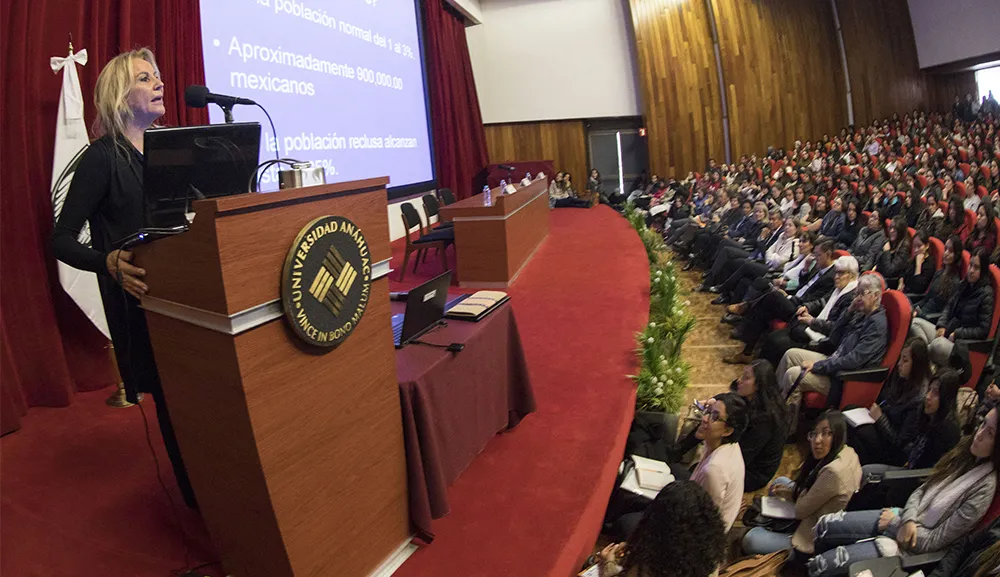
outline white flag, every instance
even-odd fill
[[[76,64],[86,65],[88,57],[86,49],[75,53],[71,49],[67,58],[51,57],[50,64],[53,72],[57,74],[61,70],[63,75],[61,92],[59,101],[53,164],[51,191],[55,221],[59,218],[71,182],[80,159],[89,144],[84,115],[84,104]],[[57,262],[60,284],[96,327],[110,340],[110,335],[101,298],[96,274],[76,269],[62,262]],[[78,239],[87,246],[91,245],[89,225],[85,224]]]

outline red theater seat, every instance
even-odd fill
[[[968,346],[972,371],[970,377],[965,386],[976,387],[982,374],[986,363],[994,348],[998,324],[1000,320],[1000,270],[992,263],[989,267],[990,282],[994,292],[994,306],[989,333],[986,339],[962,341]]]
[[[933,258],[935,265],[935,270],[940,270],[943,265],[944,243],[939,239],[935,237],[929,237],[929,255]]]
[[[843,383],[843,393],[839,404],[840,408],[850,405],[869,406],[877,400],[881,388],[896,364],[908,334],[911,315],[911,306],[909,300],[900,292],[893,290],[884,291],[882,302],[887,316],[888,342],[887,351],[879,367],[875,368],[841,372],[835,377]],[[803,407],[814,410],[823,410],[827,403],[826,395],[814,392],[808,392],[803,395]]]

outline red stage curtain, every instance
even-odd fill
[[[451,188],[459,199],[473,195],[472,184],[474,177],[487,165],[487,151],[485,135],[468,48],[463,18],[442,0],[427,0],[424,4],[425,46],[429,95],[435,160],[439,187]]]
[[[0,265],[0,366],[0,434],[17,429],[19,416],[30,406],[64,406],[70,403],[74,390],[92,390],[111,384],[116,377],[109,361],[105,340],[61,290],[48,242],[53,220],[49,192],[55,124],[62,74],[52,74],[49,57],[66,55],[71,34],[75,50],[88,49],[89,63],[79,69],[89,123],[94,113],[92,94],[99,71],[110,58],[124,50],[149,45],[157,55],[165,87],[166,125],[207,124],[207,112],[184,107],[183,90],[187,84],[204,84],[198,0],[7,0],[2,3],[3,38],[0,105],[3,111],[2,147],[3,155],[0,195],[0,244],[4,253]]]

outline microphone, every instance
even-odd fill
[[[210,104],[216,104],[224,109],[231,108],[235,105],[256,105],[257,103],[250,99],[239,97],[212,93],[206,86],[196,85],[191,85],[186,88],[185,93],[185,102],[188,106],[198,108],[203,108]]]
[[[506,165],[502,164],[497,166],[499,167],[498,168],[509,171],[513,171],[516,170],[516,167],[510,165]]]

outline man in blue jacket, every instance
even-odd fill
[[[831,388],[831,378],[839,372],[875,367],[881,363],[887,350],[887,318],[881,303],[881,279],[876,275],[865,275],[860,277],[851,309],[839,319],[828,337],[828,344],[821,340],[817,348],[822,349],[824,345],[837,347],[829,356],[811,350],[794,348],[787,351],[782,358],[777,370],[777,378],[786,396],[798,380],[798,386],[789,398],[788,403],[797,409],[803,392],[819,392],[828,396]]]

